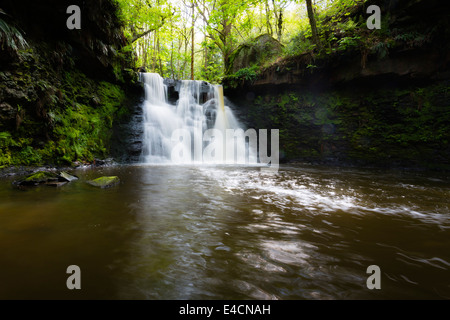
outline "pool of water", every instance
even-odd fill
[[[450,177],[438,174],[360,169],[331,168],[315,166],[282,166],[278,172],[265,172],[256,167],[210,166],[132,165],[73,170],[80,179],[59,188],[45,186],[20,190],[12,185],[13,177],[0,179],[0,299],[450,299]],[[107,189],[97,189],[85,181],[104,175],[118,175],[121,180],[120,185]],[[78,265],[81,270],[81,290],[69,290],[66,286],[68,265]],[[381,289],[367,289],[367,268],[376,264],[381,270]]]

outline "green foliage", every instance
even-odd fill
[[[357,48],[359,47],[361,38],[359,35],[355,35],[357,36],[347,37],[345,37],[339,40],[338,42],[338,46],[337,50],[340,51],[346,51],[350,49]]]
[[[389,49],[391,46],[389,42],[379,42],[374,45],[373,45],[371,49],[372,53],[376,54],[378,58],[380,60],[384,58],[388,55]]]
[[[234,77],[247,81],[251,81],[255,80],[258,76],[258,66],[254,65],[254,66],[246,68],[241,69],[237,71],[234,75]]]
[[[38,164],[42,162],[42,158],[41,154],[32,147],[30,146],[25,146],[19,153],[17,158],[21,159],[21,164],[25,165],[29,165]]]
[[[8,132],[0,132],[0,168],[2,168],[6,166],[11,164],[11,155],[9,150],[9,146],[13,145],[14,141],[13,141],[10,133]]]
[[[398,34],[396,34],[393,38],[397,45],[403,44],[410,48],[423,46],[424,45],[429,42],[431,37],[430,34],[422,33],[415,30],[410,31],[412,32],[406,32]]]
[[[322,2],[315,5],[320,40],[323,46],[316,47],[311,38],[311,32],[304,2],[281,0],[266,1],[240,0],[225,1],[207,0],[189,0],[178,3],[165,0],[117,0],[120,10],[119,14],[126,26],[125,33],[130,40],[138,39],[132,45],[132,51],[138,54],[137,67],[143,67],[150,72],[158,72],[164,77],[179,79],[191,78],[192,71],[195,79],[203,79],[218,83],[223,75],[228,75],[232,72],[233,58],[242,44],[248,44],[263,34],[268,34],[279,40],[283,45],[285,57],[291,57],[308,53],[331,54],[337,51],[371,48],[363,43],[367,32],[364,21],[354,13],[360,11],[365,0],[341,0]],[[258,62],[259,67],[266,67],[280,57],[268,57]],[[190,43],[194,32],[194,43]]]
[[[11,17],[4,14],[0,8],[0,40],[2,64],[0,75],[0,96],[6,112],[1,115],[0,130],[0,167],[11,166],[53,164],[70,164],[75,161],[89,162],[98,157],[107,157],[109,152],[109,144],[113,122],[127,113],[127,108],[121,105],[125,97],[122,86],[90,78],[76,68],[87,61],[85,49],[96,55],[98,60],[89,60],[101,68],[108,66],[112,68],[116,76],[116,83],[125,82],[134,75],[131,69],[126,70],[133,48],[129,46],[118,49],[125,42],[120,30],[120,24],[114,16],[114,12],[104,12],[105,23],[93,24],[86,28],[85,36],[77,40],[51,37],[46,40],[34,34],[25,40],[24,34],[19,28],[20,23],[26,23],[23,17],[17,17],[13,25]],[[79,59],[75,67],[75,61],[80,52],[74,52],[73,41],[85,41],[86,45],[82,51],[83,58]],[[107,79],[112,78],[110,72],[98,78]],[[109,1],[102,6],[114,10]],[[11,52],[17,56],[11,60]]]
[[[7,14],[0,9],[0,41],[1,49],[12,53],[18,55],[19,50],[27,48],[28,44],[21,32],[13,25],[9,23],[5,20]]]
[[[284,55],[288,57],[297,56],[303,54],[307,52],[311,52],[315,47],[313,43],[310,38],[307,38],[308,34],[307,32],[300,32],[299,34],[295,35],[284,49]]]
[[[259,68],[256,64],[252,66],[247,68],[243,68],[239,70],[235,73],[230,75],[225,78],[224,79],[229,86],[234,88],[241,84],[245,82],[251,82],[257,79],[259,75]]]
[[[88,78],[82,73],[76,71],[66,72],[61,89],[65,98],[62,107],[56,102],[48,112],[49,128],[45,129],[43,125],[27,117],[23,118],[23,124],[17,132],[0,132],[0,166],[17,165],[35,165],[51,163],[69,165],[75,161],[90,162],[97,158],[103,158],[108,156],[111,131],[114,120],[126,115],[127,109],[121,105],[126,93],[118,86],[104,81],[98,83]],[[49,130],[50,139],[43,143],[39,138],[39,130]],[[49,84],[43,80],[36,87],[48,88]]]
[[[110,138],[113,121],[120,109],[121,103],[124,99],[125,95],[123,91],[119,86],[103,81],[98,84],[86,78],[83,74],[77,73],[67,73],[66,78],[65,92],[71,96],[75,96],[72,105],[64,110],[56,110],[49,115],[52,117],[54,139],[47,143],[42,153],[43,158],[47,160],[52,154],[56,154],[59,162],[68,164],[74,161],[92,161],[97,157],[106,157],[108,152],[108,142]],[[84,103],[96,105],[95,107]]]

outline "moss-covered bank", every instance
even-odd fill
[[[1,16],[3,23],[15,29],[15,34],[8,34],[3,30],[1,34],[3,41],[0,54],[0,167],[13,166],[50,164],[55,165],[69,165],[75,162],[92,162],[97,158],[108,158],[113,125],[114,122],[119,121],[129,113],[130,105],[127,100],[135,76],[129,68],[133,62],[133,57],[126,48],[127,43],[121,32],[121,22],[116,13],[117,9],[112,1],[103,1],[78,4],[82,7],[83,26],[81,30],[68,30],[65,25],[67,2],[47,0],[38,4],[28,1],[20,6],[9,0],[2,7],[5,13]]]
[[[335,90],[323,92],[288,92],[275,94],[269,93],[257,95],[252,103],[247,104],[246,112],[248,121],[247,126],[255,128],[280,128],[280,151],[283,159],[319,162],[349,163],[364,165],[403,166],[450,170],[450,109],[448,103],[450,99],[450,83],[441,83],[433,85],[417,87],[413,90],[409,88],[382,89],[374,91],[356,92],[345,90]]]

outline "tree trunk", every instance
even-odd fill
[[[186,34],[184,34],[184,51],[183,62],[182,75],[182,79],[186,79],[187,73],[185,73],[186,69],[187,59],[186,59],[189,41],[189,36],[186,31]]]
[[[227,75],[230,73],[231,69],[231,61],[229,52],[225,52],[223,53],[224,59],[224,74]]]
[[[192,1],[192,39],[191,44],[192,42],[191,53],[191,80],[194,80],[194,59],[195,35],[194,29],[195,23],[195,17],[194,4]]]
[[[204,56],[204,66],[205,74],[207,73],[208,59],[208,46],[206,41],[207,39],[206,40],[206,35],[205,33],[204,43],[205,41]]]
[[[312,32],[313,41],[320,49],[320,41],[318,35],[318,34],[314,12],[311,0],[306,0],[306,1],[308,16]]]
[[[158,35],[157,44],[158,52],[159,68],[160,72],[159,72],[162,78],[163,77],[164,79],[164,71],[162,65],[161,53],[160,48],[160,44],[159,37]]]
[[[270,21],[270,9],[269,7],[268,0],[265,3],[266,19],[266,23],[267,33],[271,35],[273,35],[273,30]]]
[[[280,41],[281,41],[282,33],[283,19],[283,15],[281,7],[279,13],[278,17],[277,32],[277,40]]]
[[[153,48],[152,67],[153,72],[155,72],[157,64],[157,34],[155,31],[154,35]]]
[[[173,56],[174,46],[173,29],[173,22],[171,18],[170,21],[170,28],[171,46],[170,60],[171,78],[173,79],[175,78],[174,73]]]

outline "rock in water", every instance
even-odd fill
[[[59,175],[65,179],[70,182],[70,181],[77,180],[78,178],[78,177],[71,175],[66,172],[62,171],[64,172],[59,173],[61,174]]]
[[[66,183],[70,180],[68,180],[58,174],[46,171],[38,171],[27,176],[22,180],[16,182],[17,185],[22,186],[35,186],[43,184],[53,184],[58,183],[58,185],[63,185],[61,184]]]
[[[116,176],[105,176],[89,181],[88,182],[89,184],[96,187],[105,188],[111,187],[118,184],[120,181],[120,179]]]

